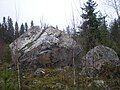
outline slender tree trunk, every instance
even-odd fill
[[[17,62],[16,66],[17,64],[17,70],[18,76],[17,74],[18,84],[18,90],[22,90],[21,77],[21,72],[20,65],[20,61],[19,60],[20,56],[17,49],[19,49],[17,47],[19,43],[18,42],[17,40],[14,44],[15,44],[15,48],[16,50],[15,49],[16,58],[15,59]],[[17,0],[15,0],[15,5],[16,19],[16,23],[18,21],[19,17],[19,13],[17,11],[17,6],[16,8],[17,2]],[[17,36],[17,38],[18,38],[18,37]],[[13,57],[13,59],[14,59],[14,58]]]
[[[73,52],[73,82],[75,86],[76,84],[76,75],[75,68],[75,64],[74,53],[74,49]]]
[[[21,79],[20,72],[20,68],[19,61],[17,65],[18,73],[18,84],[19,90],[22,90],[21,85]]]
[[[18,76],[17,74],[18,84],[18,90],[22,90],[21,78],[21,74],[20,63],[19,59],[21,55],[20,56],[17,49],[19,48],[17,48],[18,44],[17,41],[14,43],[15,47],[15,58],[12,59],[16,61],[17,71]]]
[[[16,52],[17,62],[17,66],[18,78],[18,86],[19,90],[22,90],[21,77],[21,72],[20,65],[19,56],[18,52]]]
[[[117,4],[116,0],[114,0],[114,3],[115,7],[114,7],[117,14],[118,18],[120,17],[118,8],[119,8]]]

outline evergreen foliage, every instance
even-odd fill
[[[34,26],[33,19],[31,22],[31,27],[33,27]]]
[[[98,42],[100,38],[100,32],[98,28],[100,24],[99,20],[97,19],[97,15],[95,15],[99,12],[95,12],[95,9],[97,5],[94,1],[90,0],[88,0],[85,5],[85,6],[86,7],[81,9],[85,12],[80,16],[85,20],[83,23],[81,27],[82,30],[81,35],[82,33],[82,37],[84,37],[84,42],[85,40],[84,45],[84,49],[87,49],[84,51],[87,51],[96,46],[97,44],[98,46]]]
[[[19,28],[17,21],[15,24],[15,39],[19,37],[19,30],[18,32]]]
[[[101,44],[107,46],[109,46],[110,38],[110,34],[107,27],[105,18],[107,18],[105,16],[101,15],[99,16],[100,24],[99,28],[98,28],[100,33],[98,34],[100,34],[99,37],[100,35],[99,42]]]
[[[29,30],[28,29],[28,26],[26,22],[25,24],[25,31]]]
[[[109,30],[108,32],[106,23],[105,19],[105,16],[100,15],[99,12],[95,12],[95,10],[97,6],[96,2],[95,2],[92,0],[88,0],[85,5],[85,6],[86,7],[81,9],[85,12],[80,16],[84,19],[84,21],[81,27],[82,31],[80,33],[80,38],[82,38],[82,42],[81,40],[84,49],[85,51],[86,52],[98,45],[103,44],[101,45],[105,45],[109,43]]]
[[[0,29],[0,37],[3,41],[7,43],[11,43],[13,41],[13,36],[11,36],[14,29],[13,29],[13,27],[12,27],[12,20],[10,19],[10,20],[8,20],[8,22],[7,22],[5,17],[3,17],[3,22]],[[10,27],[8,28],[8,27]],[[8,23],[9,22],[9,23]],[[10,29],[10,30],[9,30]]]
[[[8,21],[7,22],[8,26],[7,27],[9,38],[11,38],[11,43],[14,39],[14,31],[13,22],[11,18],[9,17],[8,16]]]
[[[12,42],[26,31],[28,30],[28,26],[26,22],[24,26],[23,24],[23,22],[20,28],[20,31],[19,28],[18,22],[15,22],[15,26],[13,20],[11,20],[13,19],[8,16],[7,21],[5,16],[4,18],[3,16],[3,20],[1,24],[0,22],[0,39],[2,39],[6,44],[10,44]],[[33,21],[32,22],[33,24]]]
[[[110,35],[112,40],[119,44],[120,46],[120,38],[119,40],[120,36],[120,17],[118,20],[114,20],[114,22],[112,23],[110,31],[111,31],[111,35]]]
[[[25,28],[23,24],[23,22],[20,28],[20,35],[21,35],[25,32]]]
[[[6,31],[7,29],[7,25],[6,18],[4,16],[3,18],[2,29],[3,27]]]
[[[116,19],[118,20],[113,20],[115,21],[111,24],[110,31],[110,36],[111,42],[113,42],[112,48],[113,46],[113,48],[117,53],[120,58],[120,18]]]
[[[99,75],[94,78],[88,77],[81,75],[81,68],[66,67],[58,69],[59,68],[44,68],[45,72],[41,77],[34,76],[32,70],[26,70],[26,72],[22,72],[22,74],[20,78],[22,78],[22,86],[23,90],[102,90],[100,89],[106,90],[110,88],[105,89],[106,87],[110,87],[114,90],[119,90],[120,88],[120,66],[117,67],[112,65],[106,64],[105,64],[98,73],[98,74]],[[82,9],[84,13],[80,16],[84,19],[84,21],[81,27],[82,31],[80,32],[79,37],[76,34],[73,39],[80,40],[80,44],[82,44],[83,49],[85,53],[84,54],[91,49],[100,44],[107,46],[114,49],[117,53],[120,58],[120,18],[114,20],[110,27],[110,32],[106,24],[106,17],[102,15],[100,15],[99,12],[96,12],[97,3],[92,0],[88,0]],[[17,84],[18,84],[17,77],[16,70],[12,70],[11,67],[12,63],[11,62],[11,53],[8,45],[16,39],[25,32],[28,31],[28,24],[26,23],[21,25],[20,30],[19,27],[18,22],[15,22],[15,26],[13,26],[14,24],[13,20],[9,17],[8,17],[7,21],[5,17],[3,17],[3,21],[0,24],[0,41],[2,41],[5,43],[4,52],[1,59],[2,63],[2,65],[0,61],[0,90],[16,90],[18,89]],[[104,81],[104,85],[100,86],[98,85],[93,81],[98,80],[98,81],[102,80]],[[69,25],[66,29],[68,34],[72,36],[70,27]],[[75,74],[75,79],[76,83],[74,86],[73,81],[74,81],[72,77],[74,77],[73,73],[74,69],[76,71]],[[33,27],[34,26],[33,19],[30,24],[32,24],[29,26]],[[81,54],[80,59],[84,56]],[[46,25],[44,25],[45,29]],[[74,28],[73,28],[73,29],[77,30]],[[4,49],[2,48],[0,48],[0,49]]]

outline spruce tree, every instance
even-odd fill
[[[34,26],[33,19],[31,22],[31,27],[33,27]]]
[[[28,26],[26,22],[25,24],[25,31],[29,30],[28,29]]]
[[[9,21],[10,17],[7,22],[5,17],[3,17],[3,22],[1,28],[1,29],[0,33],[1,31],[0,35],[1,33],[0,37],[5,43],[10,44],[13,40],[13,36],[15,36],[10,34],[12,34],[11,32],[13,29],[13,35],[14,33],[14,29],[12,25],[13,24],[11,19],[11,22],[10,19]],[[9,23],[8,24],[8,22],[9,22]],[[11,27],[12,27],[12,28],[11,29]]]
[[[0,24],[0,28],[2,28],[1,22]]]
[[[99,15],[100,25],[99,27],[100,33],[99,43],[106,46],[109,46],[110,38],[110,34],[107,27],[106,20],[105,21],[106,17],[107,16],[103,16],[102,14]]]
[[[25,32],[25,28],[23,24],[23,22],[20,28],[20,35],[21,35]]]
[[[83,43],[84,45],[83,46],[85,47],[82,47],[86,50],[85,51],[91,50],[90,49],[95,47],[95,46],[99,44],[99,42],[98,42],[100,38],[100,33],[98,28],[100,24],[100,22],[98,18],[97,17],[97,13],[99,12],[95,12],[95,9],[97,5],[96,2],[92,1],[93,0],[88,0],[85,5],[85,7],[81,9],[85,12],[80,16],[84,19],[84,21],[81,27],[82,31],[81,33],[84,39]]]
[[[3,21],[1,25],[0,32],[0,38],[4,41],[6,42],[8,40],[6,39],[7,37],[6,38],[7,34],[6,36],[7,30],[7,24],[6,19],[7,18],[3,17]]]
[[[117,53],[120,58],[120,19],[119,17],[116,21],[116,18],[112,24],[111,23],[110,32],[110,36],[111,42],[112,40],[111,46]]]
[[[14,39],[14,31],[13,22],[11,18],[9,16],[8,18],[8,22],[7,20],[8,25],[7,28],[8,26],[7,30],[8,28],[8,33],[10,42],[12,42]]]
[[[19,37],[19,30],[18,32],[19,28],[17,21],[15,24],[15,39]]]
[[[7,18],[3,17],[3,21],[2,26],[3,29],[7,30],[7,24],[6,19]]]
[[[4,40],[5,39],[4,35],[5,37],[5,33],[7,29],[6,20],[4,16],[3,19],[3,23],[1,24],[0,33],[0,38]]]
[[[118,20],[114,20],[113,24],[111,26],[111,30],[110,28],[111,34],[111,39],[116,42],[116,43],[120,45],[120,27],[119,18]]]

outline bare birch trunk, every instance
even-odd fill
[[[76,75],[75,68],[75,64],[74,53],[74,49],[73,52],[73,82],[75,86],[76,84]]]
[[[17,66],[18,78],[18,86],[19,90],[22,90],[21,77],[21,73],[20,70],[21,72],[20,68],[20,64],[18,56],[18,52],[17,54]]]
[[[17,45],[18,45],[17,41],[13,44],[15,44],[15,50],[16,48],[15,52],[16,56],[15,54],[16,57],[12,59],[16,59],[14,60],[18,62],[16,62],[17,69],[17,73],[18,73],[17,77],[18,81],[18,90],[22,90],[21,77],[20,62],[19,60],[20,56],[17,49]]]

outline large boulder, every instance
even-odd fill
[[[28,67],[36,68],[52,66],[59,67],[69,65],[72,63],[72,54],[73,50],[75,51],[79,51],[80,50],[79,46],[77,46],[76,42],[68,35],[63,32],[64,31],[58,30],[58,29],[51,26],[45,29],[41,29],[39,26],[35,26],[31,28],[26,32],[18,38],[12,43],[11,42],[10,47],[12,52],[12,56],[14,63],[15,64],[16,64],[18,59],[21,64],[22,68],[25,67],[30,68]],[[74,52],[76,53],[78,52]]]
[[[120,65],[120,61],[118,57],[116,52],[112,49],[108,47],[102,45],[98,45],[100,46],[97,46],[89,51],[83,58],[82,62],[83,68],[82,72],[80,73],[85,74],[89,76],[95,76],[97,73],[98,75],[98,73],[102,66],[104,66],[106,64],[114,65],[115,66],[119,66]]]

